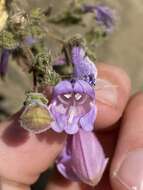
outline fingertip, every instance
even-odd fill
[[[97,118],[95,125],[95,128],[99,129],[104,128],[106,128],[113,125],[114,124],[119,120],[122,115],[122,114],[130,96],[131,87],[131,83],[129,78],[126,72],[122,69],[112,65],[100,64],[98,67],[99,78],[105,81],[105,87],[100,89],[96,91],[98,113]]]
[[[124,90],[130,91],[131,89],[131,81],[126,71],[122,68],[121,67],[110,64],[106,64],[101,63],[97,66],[99,74],[99,77],[102,76],[104,77],[102,78],[106,78],[110,80],[109,81],[113,82],[113,83],[119,80],[121,84],[122,82],[122,86],[126,87],[125,88]],[[116,74],[118,77],[115,79]],[[122,81],[121,79],[122,77]]]
[[[119,189],[126,190],[130,189],[133,190],[140,190],[142,189],[143,169],[142,163],[143,159],[143,142],[142,138],[143,124],[142,126],[143,120],[142,114],[143,110],[143,94],[142,92],[138,92],[131,98],[126,108],[124,116],[122,122],[121,130],[118,141],[115,154],[111,165],[110,176],[112,187],[116,190],[121,190]]]
[[[16,181],[17,183],[29,185],[34,183],[42,172],[44,171],[52,165],[56,158],[63,148],[64,144],[66,140],[66,134],[62,133],[55,133],[54,131],[50,130],[37,135],[31,132],[29,132],[21,127],[19,121],[19,117],[21,112],[19,112],[13,116],[7,121],[0,124],[0,155],[2,155],[0,159],[0,176],[6,178],[11,181]],[[11,167],[14,170],[10,170]]]

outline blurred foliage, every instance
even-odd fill
[[[96,27],[95,16],[94,14],[83,14],[81,10],[81,3],[85,3],[87,1],[75,1],[71,0],[67,1],[61,1],[60,4],[55,1],[42,1],[34,0],[36,1],[28,0],[23,2],[18,0],[14,0],[14,2],[8,0],[5,8],[3,3],[3,11],[7,10],[11,16],[15,11],[16,14],[9,19],[7,23],[8,31],[2,31],[0,34],[0,38],[2,43],[0,46],[5,48],[12,49],[12,55],[9,66],[7,76],[4,83],[0,80],[0,94],[6,98],[4,105],[4,109],[10,114],[16,111],[22,104],[25,92],[26,91],[31,89],[31,75],[26,74],[24,71],[28,71],[26,67],[30,64],[32,65],[32,58],[25,59],[25,54],[28,50],[22,47],[18,51],[17,46],[19,46],[20,42],[26,35],[29,36],[31,35],[39,39],[41,43],[40,47],[39,45],[32,46],[32,51],[41,52],[41,47],[43,47],[43,44],[47,46],[47,50],[50,49],[51,51],[52,57],[58,57],[61,52],[60,51],[64,41],[65,41],[71,36],[75,35],[77,33],[81,33],[88,42],[87,46],[91,48],[89,55],[94,58],[95,50],[98,46],[97,43],[102,44],[106,37],[100,29]],[[71,67],[67,68],[63,68],[61,72],[65,73],[65,71],[71,72]],[[23,69],[19,68],[16,63],[17,62]],[[40,73],[40,77],[45,75]],[[7,117],[7,113],[3,115]],[[0,1],[4,3],[4,0]],[[8,93],[12,91],[12,94]],[[24,11],[26,9],[27,13]],[[57,76],[54,74],[55,78]],[[1,119],[1,113],[0,116]]]

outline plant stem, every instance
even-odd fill
[[[37,79],[36,72],[33,68],[33,91],[36,92],[37,92]]]
[[[28,47],[23,43],[21,43],[21,46],[24,52],[24,54],[25,54],[28,61],[29,65],[31,65],[32,68],[32,66],[32,64],[34,60],[34,57],[32,52],[30,48]],[[37,81],[36,72],[33,67],[32,69],[33,77],[33,91],[36,92],[37,90]]]

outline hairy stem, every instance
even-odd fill
[[[23,43],[21,43],[21,46],[26,57],[30,66],[32,67],[32,64],[34,60],[34,57],[32,52],[30,48],[28,47]],[[36,72],[33,67],[32,71],[33,75],[33,90],[36,91],[37,91],[37,81]]]

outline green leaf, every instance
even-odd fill
[[[82,20],[82,19],[81,15],[79,15],[75,13],[67,11],[62,14],[54,16],[56,17],[50,18],[49,17],[49,22],[56,24],[62,24],[67,26],[68,25],[74,25],[79,24]]]

